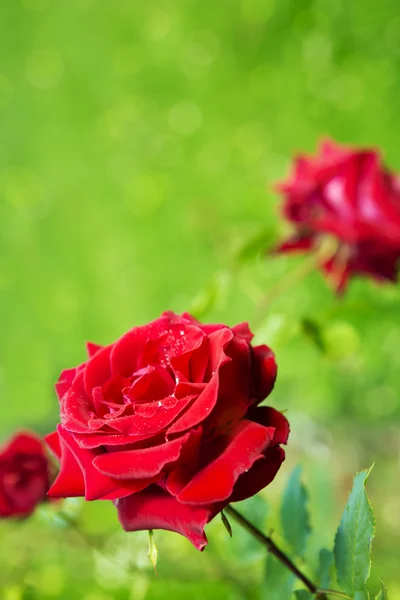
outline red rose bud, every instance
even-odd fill
[[[60,472],[50,491],[52,497],[85,496],[86,500],[106,499],[115,501],[123,528],[128,531],[159,528],[177,532],[185,536],[200,550],[208,543],[203,527],[230,502],[244,499],[258,492],[273,480],[284,458],[284,450],[279,446],[287,441],[290,426],[284,416],[273,408],[257,406],[272,390],[276,376],[276,363],[272,351],[266,346],[251,347],[252,335],[246,323],[231,328],[224,325],[203,325],[188,314],[178,315],[168,312],[149,324],[133,328],[115,343],[105,347],[88,345],[89,359],[79,367],[62,372],[56,387],[60,402],[61,422],[57,431],[47,437],[47,443],[61,462]]]
[[[321,143],[319,153],[313,157],[301,155],[295,159],[292,174],[285,183],[278,184],[277,189],[284,196],[283,216],[295,226],[295,235],[279,246],[278,252],[299,251],[305,252],[326,249],[326,236],[333,242],[329,255],[323,258],[321,266],[326,275],[332,280],[338,292],[343,291],[350,277],[357,275],[370,276],[377,280],[397,281],[397,271],[400,254],[400,180],[382,166],[379,151],[372,149],[355,149],[343,147],[330,140]]]
[[[50,486],[50,466],[43,443],[36,435],[29,432],[22,432],[13,436],[7,444],[0,449],[0,518],[15,517],[25,517],[32,513],[37,504],[47,499],[47,492]]]

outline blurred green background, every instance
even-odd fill
[[[85,340],[108,344],[130,327],[157,317],[162,310],[193,310],[203,318],[233,324],[246,319],[255,325],[256,307],[264,293],[301,264],[302,258],[266,258],[246,243],[262,233],[265,246],[284,234],[271,184],[286,175],[294,151],[312,151],[321,135],[330,135],[342,142],[380,146],[390,167],[400,169],[400,16],[397,0],[285,0],[222,0],[208,4],[200,1],[2,0],[0,7],[0,287],[1,339],[0,350],[1,440],[20,427],[30,427],[44,435],[57,422],[57,403],[52,385],[62,369],[83,361]],[[372,583],[376,590],[381,575],[388,586],[390,600],[400,600],[398,572],[400,548],[400,289],[393,286],[379,287],[365,280],[352,283],[345,299],[337,300],[317,272],[279,296],[272,295],[256,337],[275,349],[281,373],[270,403],[287,411],[293,428],[286,461],[279,478],[264,494],[265,503],[248,503],[248,515],[266,530],[277,527],[276,506],[291,469],[301,461],[310,496],[314,531],[307,557],[312,565],[320,546],[330,547],[355,471],[376,461],[368,486],[377,517]],[[157,582],[147,558],[146,534],[121,534],[111,503],[67,503],[68,510],[80,513],[85,536],[63,528],[48,508],[25,523],[0,523],[0,599],[56,598],[92,600],[185,598],[216,599],[262,598],[284,600],[263,578],[265,555],[239,530],[231,543],[219,522],[208,527],[210,546],[202,556],[180,536],[157,532],[160,578]],[[101,551],[91,552],[92,541]]]

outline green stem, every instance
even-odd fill
[[[319,590],[317,586],[303,573],[299,570],[289,557],[275,544],[271,538],[267,536],[250,522],[240,513],[230,505],[223,510],[231,516],[256,539],[267,548],[268,551],[272,554],[305,585],[308,590],[322,600],[327,600],[324,590]]]
[[[348,600],[352,600],[351,597],[344,593],[339,591],[328,589],[319,589],[318,591],[317,589],[317,594],[321,594],[335,596],[347,599]]]
[[[315,255],[313,254],[301,262],[296,269],[293,270],[286,274],[264,294],[258,303],[256,310],[256,316],[252,326],[256,327],[263,321],[267,308],[276,300],[280,297],[285,294],[318,268]]]

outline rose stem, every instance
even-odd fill
[[[257,313],[255,321],[256,322],[255,326],[258,326],[263,319],[267,308],[276,300],[288,292],[309,275],[318,269],[318,265],[315,256],[312,255],[301,262],[296,268],[285,275],[262,296],[257,305]]]
[[[272,539],[264,534],[256,527],[251,523],[240,513],[229,504],[223,511],[231,516],[256,539],[267,548],[268,551],[272,554],[294,574],[306,587],[311,593],[318,595],[319,598],[326,600],[326,596],[321,594],[321,593],[317,586],[304,574],[298,569],[295,565],[275,544]]]

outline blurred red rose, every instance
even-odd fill
[[[185,536],[200,550],[207,542],[203,527],[229,502],[244,499],[258,492],[273,480],[284,458],[280,444],[287,441],[289,426],[284,416],[272,408],[256,406],[272,391],[276,376],[276,364],[272,351],[266,346],[251,347],[252,335],[246,323],[230,328],[224,325],[203,325],[187,313],[180,316],[168,312],[149,324],[133,328],[116,342],[106,347],[88,345],[89,360],[76,368],[63,372],[56,387],[60,402],[61,422],[57,431],[47,437],[48,444],[61,461],[60,473],[50,491],[52,497],[85,496],[86,500],[107,499],[115,501],[122,526],[128,531],[160,528],[175,531]]]
[[[357,274],[370,276],[378,280],[397,280],[398,263],[400,256],[400,179],[382,166],[379,151],[372,149],[347,148],[328,140],[321,143],[319,153],[313,157],[301,155],[295,159],[292,174],[287,181],[278,184],[277,189],[284,197],[283,213],[285,218],[295,225],[295,236],[280,245],[278,252],[299,251],[312,251],[320,248],[324,239],[328,236],[335,240],[333,251],[323,260],[322,267],[325,273],[333,282],[338,292],[344,290],[350,277]]]
[[[5,446],[0,449],[0,518],[11,517],[21,517],[31,515],[37,504],[47,499],[47,492],[50,486],[50,467],[43,443],[35,434],[28,432],[20,432],[12,437]]]

